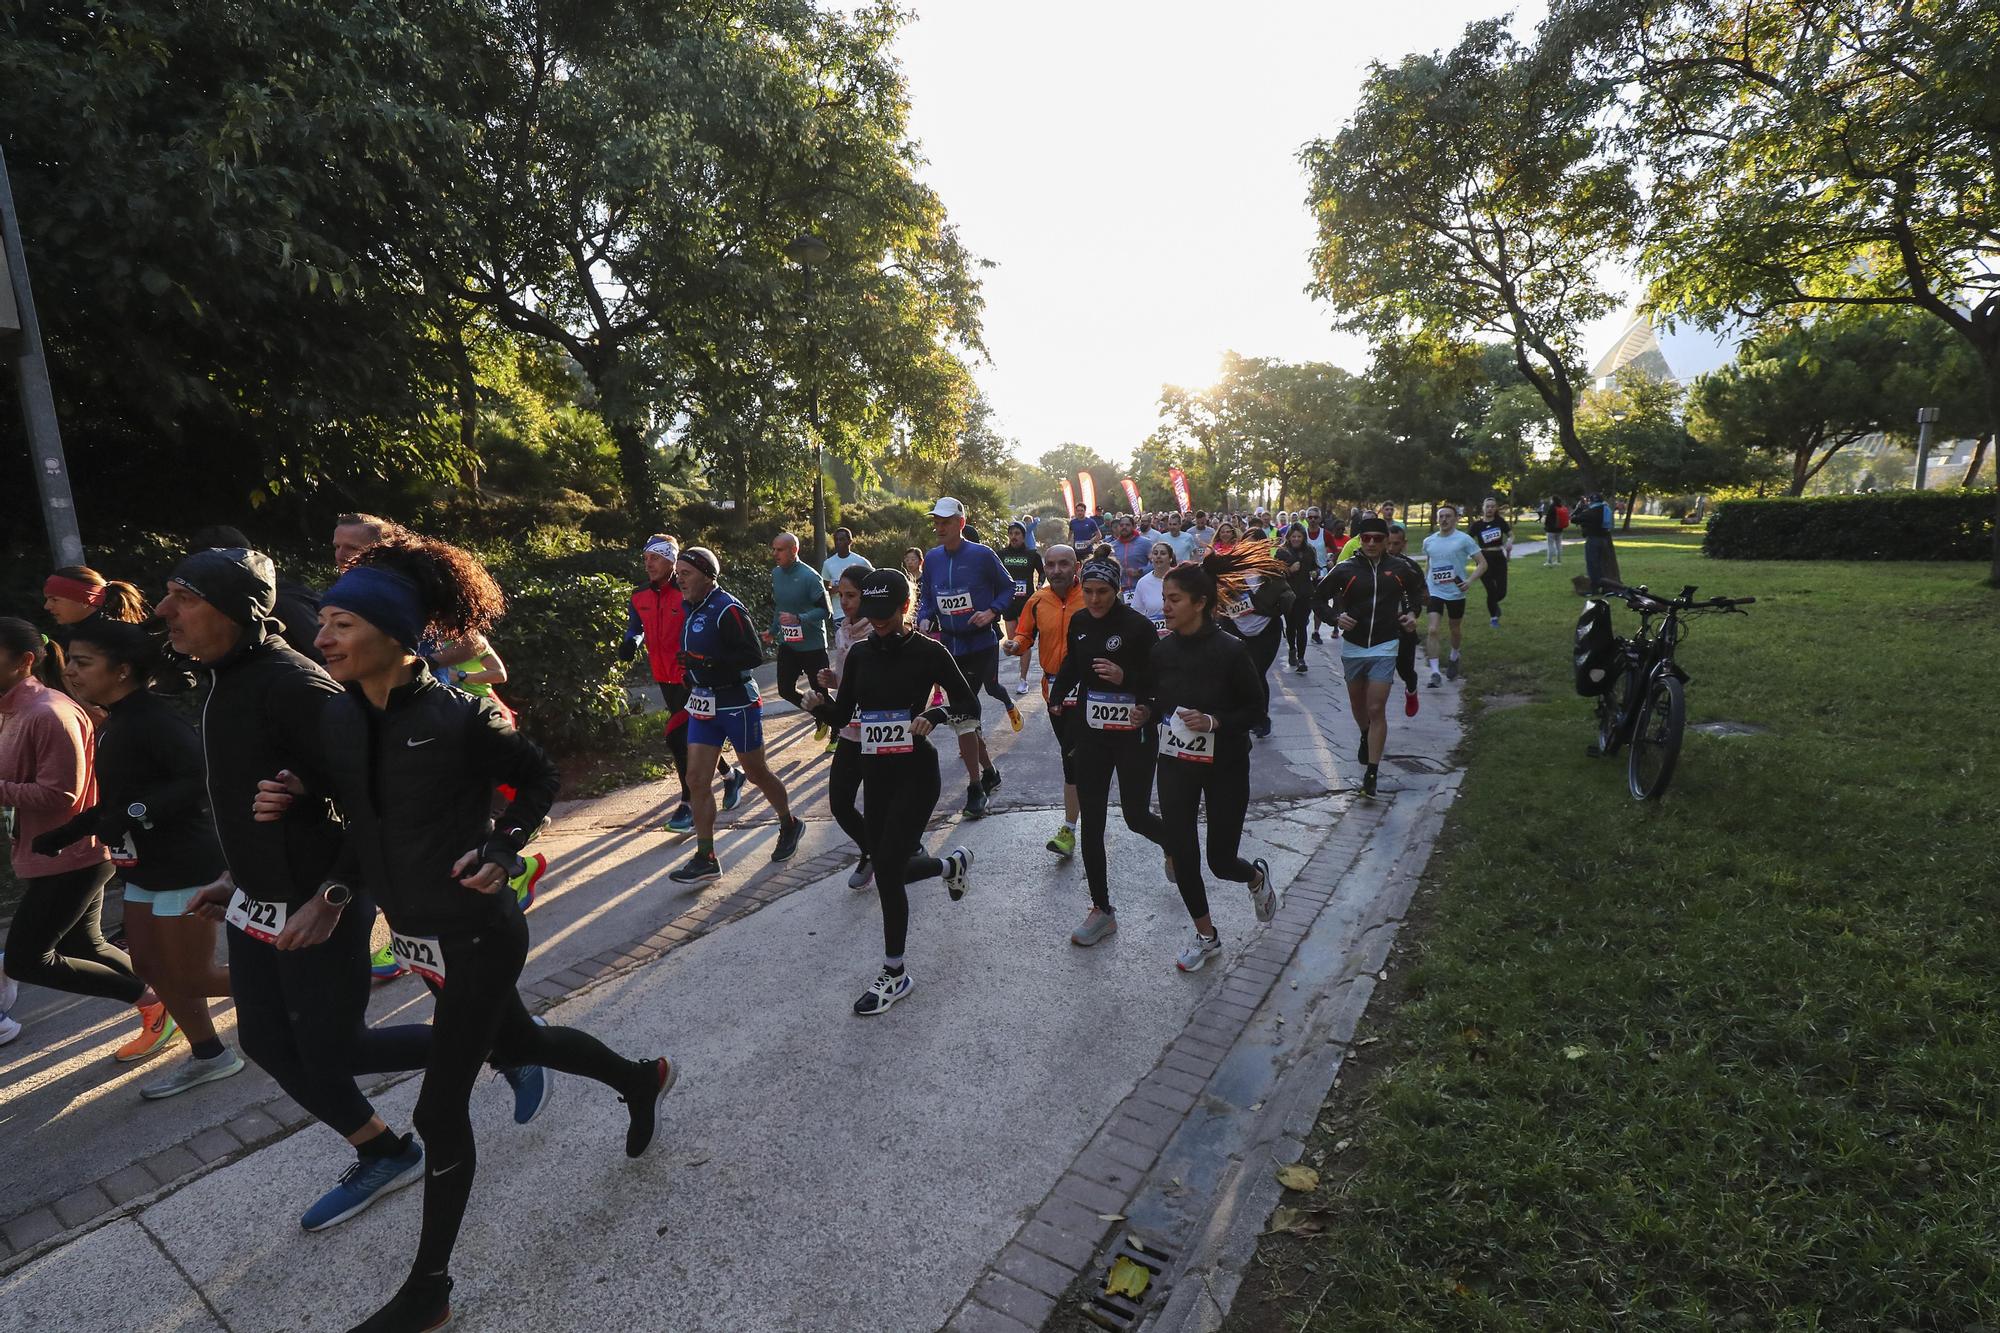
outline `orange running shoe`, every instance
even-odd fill
[[[178,1034],[177,1025],[167,1011],[163,1003],[157,1002],[149,1005],[136,1005],[142,1024],[142,1030],[135,1038],[118,1049],[115,1054],[116,1061],[122,1063],[134,1062],[148,1058],[166,1047]]]

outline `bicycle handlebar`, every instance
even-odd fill
[[[1624,601],[1633,609],[1645,614],[1659,614],[1672,610],[1688,611],[1705,610],[1733,611],[1756,602],[1756,597],[1740,598],[1714,597],[1702,602],[1694,601],[1695,585],[1685,585],[1679,595],[1669,600],[1652,595],[1643,584],[1636,587],[1623,587],[1603,595]]]

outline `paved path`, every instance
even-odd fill
[[[1077,1173],[1168,1059],[1218,1072],[1259,1015],[1295,993],[1274,981],[1289,967],[1314,1001],[1351,1003],[1340,968],[1386,939],[1388,880],[1349,873],[1447,793],[1456,687],[1426,691],[1423,716],[1393,725],[1386,801],[1351,809],[1353,735],[1330,646],[1312,649],[1310,675],[1276,674],[1275,735],[1258,747],[1246,847],[1297,890],[1279,922],[1259,928],[1241,891],[1213,890],[1231,968],[1182,977],[1171,965],[1187,919],[1151,848],[1114,822],[1111,849],[1121,933],[1088,953],[1064,942],[1087,903],[1079,864],[1059,864],[1042,849],[1061,790],[1038,694],[1027,696],[1024,734],[999,726],[993,745],[1006,778],[990,818],[933,834],[933,847],[963,841],[978,854],[973,894],[954,905],[938,889],[915,894],[910,959],[918,990],[880,1022],[848,1013],[880,955],[876,902],[843,886],[850,850],[823,811],[824,766],[804,718],[772,711],[772,751],[814,826],[795,863],[769,868],[770,810],[752,793],[723,839],[725,880],[688,894],[663,879],[686,845],[655,831],[671,798],[661,783],[566,807],[544,841],[558,868],[530,919],[536,941],[523,990],[622,1049],[671,1053],[684,1067],[654,1155],[631,1164],[614,1147],[623,1108],[570,1079],[549,1115],[523,1130],[512,1125],[502,1084],[474,1098],[483,1170],[459,1252],[460,1317],[468,1327],[895,1328],[1034,1326],[1098,1248],[1072,1196],[1121,1188]],[[161,1105],[136,1102],[137,1072],[107,1062],[126,1025],[100,1005],[50,1001],[24,1006],[30,1031],[0,1059],[0,1237],[0,1328],[342,1329],[375,1306],[396,1277],[417,1225],[414,1191],[325,1236],[302,1237],[296,1215],[339,1169],[345,1151],[253,1072]],[[1237,1076],[1237,1091],[1148,1119],[1146,1162],[1201,1116],[1246,1123],[1257,1078]],[[408,980],[378,989],[375,1015],[423,1016],[424,992]],[[406,1124],[417,1083],[403,1078],[377,1098],[391,1119]],[[1319,935],[1333,919],[1373,922],[1367,938]],[[1227,1043],[1219,1022],[1239,1008],[1244,1021]]]

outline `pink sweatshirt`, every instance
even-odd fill
[[[30,677],[0,696],[0,804],[16,811],[12,863],[15,873],[22,878],[38,878],[86,868],[108,859],[108,850],[94,837],[78,841],[54,856],[40,856],[31,851],[32,838],[64,823],[97,802],[92,725],[84,709],[67,696]]]

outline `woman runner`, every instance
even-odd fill
[[[1167,870],[1179,890],[1194,925],[1194,938],[1175,960],[1181,971],[1197,971],[1222,949],[1200,874],[1199,811],[1206,799],[1209,867],[1219,879],[1247,884],[1258,921],[1272,920],[1279,905],[1265,861],[1247,862],[1238,855],[1249,796],[1249,732],[1264,710],[1264,690],[1251,655],[1239,640],[1221,630],[1214,616],[1216,585],[1199,565],[1183,564],[1167,574],[1164,598],[1170,636],[1157,642],[1152,657],[1153,691],[1162,725],[1158,763],[1160,814],[1166,832]]]
[[[873,881],[874,869],[869,855],[865,822],[856,801],[862,778],[859,723],[851,723],[835,732],[836,746],[829,772],[829,803],[837,825],[854,841],[861,854],[847,884],[854,890],[865,889]],[[872,571],[862,566],[850,566],[842,570],[836,587],[842,618],[833,631],[830,666],[821,670],[805,698],[808,709],[825,701],[837,687],[851,649],[873,632],[870,623],[860,612],[863,579]]]
[[[1269,674],[1285,632],[1282,615],[1257,612],[1258,590],[1267,579],[1284,579],[1286,572],[1256,528],[1251,530],[1254,540],[1231,542],[1226,550],[1219,534],[1215,550],[1202,561],[1202,569],[1215,582],[1216,598],[1213,612],[1229,630],[1244,641],[1258,674],[1263,700],[1252,733],[1261,738],[1270,734],[1269,700],[1270,688]]]
[[[1154,624],[1157,634],[1162,636],[1167,632],[1164,627],[1163,592],[1165,575],[1177,563],[1174,546],[1170,542],[1163,540],[1155,543],[1149,553],[1150,569],[1135,582],[1130,601],[1132,607]]]
[[[1513,544],[1512,525],[1500,513],[1500,504],[1497,497],[1488,497],[1483,503],[1481,516],[1472,524],[1473,534],[1479,544],[1486,563],[1480,577],[1485,593],[1490,625],[1497,628],[1500,622],[1501,604],[1508,592],[1508,571]]]
[[[62,626],[74,626],[95,615],[126,623],[140,623],[149,618],[151,609],[140,591],[131,583],[106,580],[102,574],[88,567],[71,566],[57,569],[44,583],[44,609]]]
[[[942,860],[923,854],[922,837],[941,792],[938,756],[926,737],[951,714],[969,715],[975,706],[972,689],[943,645],[906,629],[905,612],[912,599],[909,580],[895,570],[869,572],[862,585],[860,609],[874,631],[847,654],[836,697],[817,700],[814,715],[838,730],[858,723],[866,839],[864,849],[872,861],[883,916],[884,962],[880,975],[853,1008],[858,1017],[879,1015],[909,993],[913,984],[904,959],[909,912],[906,885],[942,875],[949,896],[956,902],[967,892],[972,853],[964,847],[953,847]],[[949,706],[927,707],[933,688],[943,688]]]
[[[1289,663],[1295,673],[1304,674],[1308,670],[1305,653],[1312,608],[1312,589],[1317,580],[1319,554],[1309,543],[1305,526],[1295,523],[1285,530],[1282,542],[1274,554],[1284,569],[1284,577],[1295,595],[1292,605],[1284,616],[1284,638],[1289,651]]]
[[[472,1187],[477,1157],[467,1104],[483,1065],[538,1066],[589,1077],[616,1091],[630,1109],[625,1153],[639,1157],[654,1138],[657,1105],[678,1075],[667,1059],[626,1060],[581,1031],[537,1025],[515,990],[529,948],[526,923],[514,895],[499,891],[528,831],[538,827],[559,788],[558,772],[540,748],[509,726],[491,701],[441,686],[415,652],[424,638],[463,638],[486,628],[503,610],[502,596],[485,569],[462,549],[403,532],[365,549],[324,595],[317,644],[345,693],[326,704],[321,720],[329,774],[347,828],[340,869],[368,884],[388,919],[396,950],[435,995],[431,1053],[412,1120],[428,1151],[422,1224],[411,1273],[390,1301],[351,1333],[413,1333],[438,1327],[450,1318],[450,1260]],[[303,788],[294,779],[260,783],[257,818],[278,820]],[[514,786],[517,796],[496,825],[490,810],[498,783]]]

